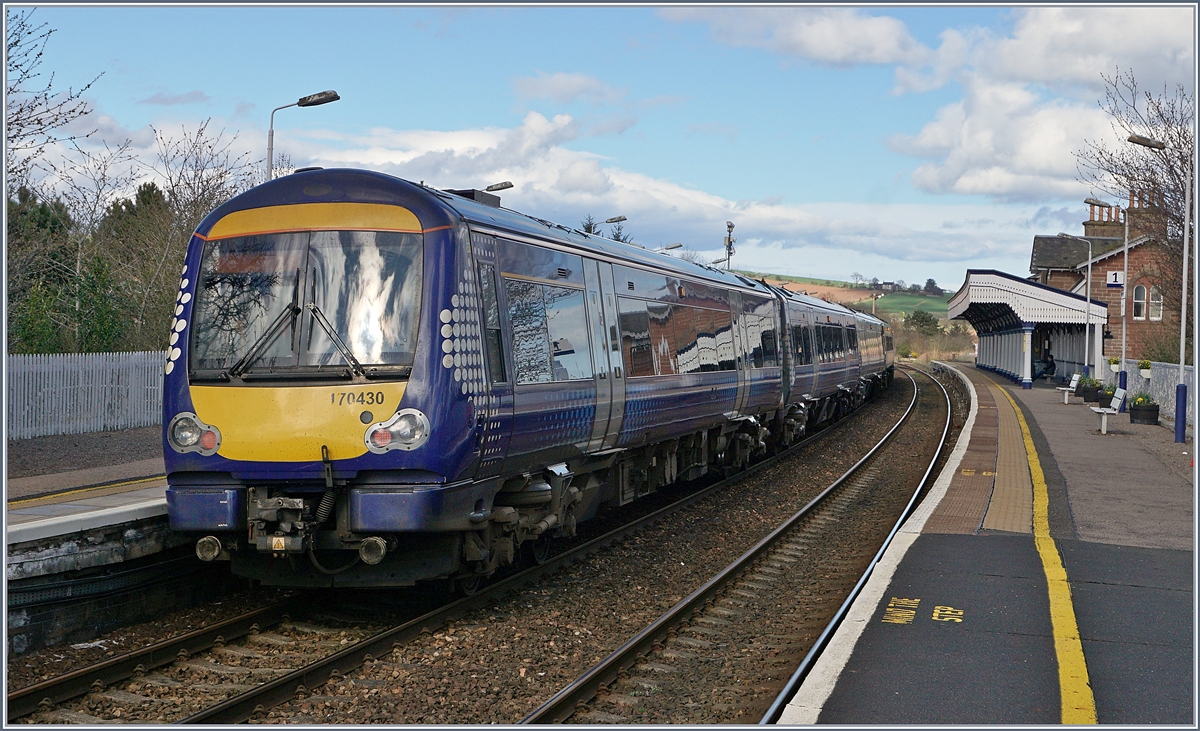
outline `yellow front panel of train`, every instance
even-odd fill
[[[367,453],[364,436],[370,424],[387,420],[398,408],[407,384],[390,382],[339,386],[269,387],[229,387],[191,386],[191,395],[196,414],[202,422],[216,427],[221,433],[220,456],[234,460],[272,462],[321,461],[321,445],[328,446],[331,460],[353,459]]]

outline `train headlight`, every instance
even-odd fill
[[[175,446],[186,448],[194,445],[199,442],[202,430],[197,420],[189,415],[181,414],[173,423],[170,430],[170,437]]]
[[[215,427],[207,425],[200,421],[195,414],[188,412],[182,412],[173,417],[167,428],[168,442],[174,450],[181,453],[198,452],[206,457],[215,454],[220,445],[221,439],[219,430]]]
[[[365,434],[365,442],[369,451],[380,454],[397,449],[409,451],[419,448],[428,440],[430,433],[430,424],[428,418],[417,409],[402,409],[387,421],[370,425]]]

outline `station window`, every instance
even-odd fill
[[[1149,319],[1152,321],[1161,321],[1163,318],[1163,298],[1161,290],[1156,285],[1150,288],[1149,297]]]
[[[1133,290],[1133,320],[1146,320],[1147,289],[1144,285],[1136,285]]]

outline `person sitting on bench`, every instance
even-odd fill
[[[1041,365],[1036,370],[1032,380],[1037,380],[1043,376],[1049,377],[1055,375],[1056,371],[1056,364],[1052,355],[1047,351],[1044,361],[1041,361]]]

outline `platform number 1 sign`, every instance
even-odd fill
[[[1123,271],[1118,270],[1116,271],[1111,271],[1106,273],[1106,286],[1109,288],[1123,288],[1125,283],[1125,275]]]

